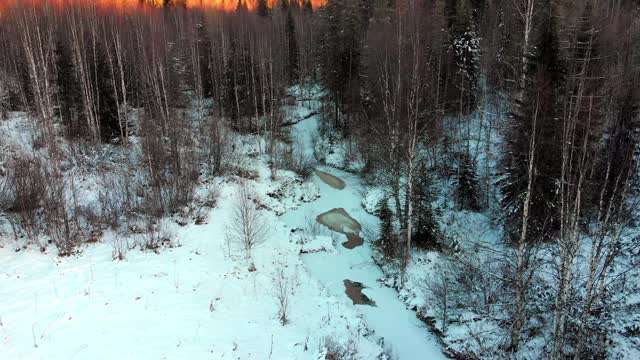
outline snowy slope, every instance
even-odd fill
[[[331,238],[320,239],[319,252],[302,255],[290,230],[303,227],[309,212],[319,212],[336,207],[344,207],[366,227],[377,221],[360,207],[362,189],[358,177],[330,168],[321,168],[345,179],[348,185],[342,192],[331,188],[315,177],[298,189],[319,189],[320,199],[306,203],[302,200],[283,201],[279,209],[286,213],[279,218],[273,210],[262,210],[270,225],[269,239],[255,251],[256,272],[249,272],[239,247],[232,243],[230,253],[224,232],[235,200],[239,179],[218,179],[220,192],[217,207],[209,212],[207,224],[181,227],[169,220],[164,221],[164,229],[174,237],[174,244],[157,253],[143,252],[133,245],[136,240],[129,235],[106,233],[101,243],[87,245],[80,255],[64,258],[30,249],[15,252],[8,239],[3,240],[0,251],[0,358],[5,359],[180,359],[184,358],[245,359],[318,359],[324,356],[324,344],[333,342],[344,348],[353,347],[354,358],[373,359],[380,355],[384,346],[394,349],[402,359],[440,358],[440,347],[411,311],[405,309],[394,291],[379,284],[376,279],[382,275],[371,259],[371,249],[366,245],[349,251],[339,243],[327,244]],[[249,182],[262,199],[268,199],[266,193],[293,176],[290,172],[279,171],[280,183],[271,183],[265,157],[258,156],[250,165],[261,177]],[[278,320],[278,306],[275,285],[278,269],[283,269],[290,292],[289,323],[282,327]],[[343,279],[361,282],[368,287],[364,292],[376,302],[377,307],[354,305],[344,292]],[[112,261],[113,241],[127,242],[130,248],[124,261]],[[316,119],[312,118],[295,126],[313,126]]]
[[[224,227],[234,198],[235,184],[229,184],[223,189],[218,208],[211,210],[209,223],[203,226],[172,227],[180,246],[163,250],[159,254],[130,250],[125,261],[111,261],[111,245],[104,243],[88,248],[78,257],[63,258],[31,251],[14,252],[8,247],[0,249],[0,261],[3,265],[0,274],[0,352],[9,359],[72,358],[78,359],[149,358],[167,358],[266,359],[270,354],[273,359],[313,359],[319,353],[323,337],[355,338],[362,359],[374,358],[381,351],[378,346],[361,336],[367,331],[358,313],[345,297],[326,292],[306,270],[298,254],[298,248],[290,244],[288,231],[273,214],[265,213],[272,225],[268,242],[257,250],[255,256],[258,272],[248,272],[245,262],[234,249],[227,257]],[[291,286],[290,324],[281,327],[278,322],[274,283],[274,271],[283,267]]]

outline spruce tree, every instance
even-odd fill
[[[464,152],[459,155],[458,174],[456,193],[456,200],[459,206],[460,210],[467,210],[476,211],[480,210],[479,201],[479,189],[474,161],[468,153]]]
[[[613,204],[623,201],[622,197],[624,189],[620,184],[626,181],[633,182],[636,178],[638,159],[638,144],[640,137],[640,92],[637,86],[640,82],[640,77],[637,73],[633,74],[630,70],[628,77],[624,82],[626,86],[612,100],[614,110],[605,131],[605,142],[597,164],[594,178],[593,193],[590,205],[595,209],[599,206],[600,194],[604,192],[604,199],[610,199]],[[636,179],[634,185],[638,185]]]
[[[415,246],[422,248],[431,249],[436,247],[439,241],[440,233],[438,225],[434,217],[432,206],[433,194],[431,190],[431,180],[423,165],[417,172],[414,193],[415,198],[414,205],[415,217],[414,221],[413,236]]]
[[[103,50],[103,45],[99,44],[96,48],[96,60],[95,58],[96,67],[95,71],[96,77],[96,81],[98,113],[98,118],[102,140],[106,142],[110,141],[120,135],[120,127],[118,115],[118,108],[113,85],[112,73]]]
[[[326,6],[322,8],[321,17],[321,36],[319,36],[321,56],[320,68],[321,82],[327,90],[334,107],[334,115],[335,127],[339,128],[345,124],[340,117],[341,113],[351,114],[360,104],[360,61],[362,49],[362,40],[365,36],[368,24],[368,18],[365,24],[360,1],[350,1],[329,0]],[[341,127],[344,132],[347,127]]]
[[[302,8],[305,15],[309,16],[313,15],[314,10],[313,7],[313,6],[310,0],[304,0]]]
[[[380,227],[378,243],[380,247],[382,253],[385,259],[393,259],[395,256],[395,252],[396,240],[394,234],[393,221],[392,217],[392,213],[387,204],[387,199],[383,199],[378,215],[380,219]]]
[[[238,0],[238,2],[236,8],[236,13],[245,13],[245,15],[248,11],[248,8],[245,1],[243,0]]]
[[[250,80],[246,70],[246,64],[251,64],[251,60],[244,51],[239,43],[238,38],[231,41],[228,63],[225,66],[223,97],[223,106],[225,114],[231,121],[233,127],[237,130],[241,130],[240,121],[242,117],[251,113],[251,97],[249,93],[250,89]]]
[[[450,78],[453,82],[450,87],[451,91],[449,95],[449,109],[451,113],[459,114],[460,113],[467,114],[475,109],[476,101],[476,95],[479,73],[480,51],[480,44],[475,23],[473,19],[471,10],[467,0],[456,0],[455,11],[451,14],[449,31],[450,39],[450,53],[452,57],[453,73]]]
[[[270,16],[270,10],[267,3],[267,0],[258,0],[257,5],[256,13],[261,17],[266,17]]]
[[[17,61],[16,65],[18,74],[19,82],[24,99],[21,99],[22,107],[25,111],[30,112],[34,105],[34,96],[33,89],[29,72],[26,59],[21,59],[21,61]]]
[[[280,1],[281,9],[283,12],[287,12],[289,10],[290,6],[289,0],[282,0]]]
[[[295,22],[290,9],[287,14],[286,26],[286,30],[288,41],[288,64],[289,80],[291,84],[295,84],[299,79],[299,51],[296,33]]]
[[[198,48],[198,53],[200,64],[200,76],[202,83],[203,97],[211,97],[213,94],[213,81],[210,73],[211,67],[211,51],[212,47],[211,40],[204,24],[197,24]]]
[[[507,141],[503,158],[505,176],[500,184],[503,196],[502,205],[504,210],[506,235],[512,239],[517,237],[522,228],[523,200],[528,187],[528,172],[531,138],[535,136],[534,168],[535,168],[528,221],[528,240],[538,238],[553,229],[558,213],[556,190],[556,182],[560,176],[561,132],[561,103],[565,80],[565,69],[559,55],[559,44],[555,22],[550,17],[550,21],[544,28],[537,47],[540,51],[533,55],[528,68],[528,81],[522,103],[514,102],[507,127]],[[533,133],[533,121],[535,122],[536,133]]]
[[[73,137],[82,135],[82,128],[85,123],[82,119],[83,117],[83,109],[82,96],[80,90],[81,88],[76,76],[75,69],[70,50],[67,43],[60,39],[57,41],[55,50],[57,98],[59,102],[59,114],[68,134]]]

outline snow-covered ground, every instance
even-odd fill
[[[302,184],[293,173],[280,170],[277,181],[271,181],[266,156],[256,156],[247,165],[260,176],[253,181],[229,177],[216,179],[219,196],[216,207],[210,210],[205,224],[181,226],[168,219],[163,222],[165,231],[174,239],[172,244],[155,253],[139,251],[128,235],[106,232],[99,243],[86,245],[79,255],[61,258],[52,251],[43,253],[32,247],[16,252],[7,234],[0,245],[0,359],[324,359],[328,348],[342,347],[351,359],[380,359],[385,348],[397,354],[399,359],[435,359],[444,357],[435,337],[398,298],[398,293],[377,281],[383,275],[372,259],[372,250],[368,242],[352,250],[343,247],[344,236],[323,230],[303,245],[298,243],[299,234],[318,214],[334,208],[343,208],[362,225],[365,239],[376,228],[377,220],[360,206],[364,189],[360,177],[329,167],[319,168],[344,180],[348,186],[342,190],[333,189],[315,175]],[[227,242],[226,232],[241,180],[255,190],[269,229],[267,241],[255,249],[254,260],[258,271],[250,272],[239,245]],[[309,157],[313,155],[312,141],[317,130],[317,118],[313,116],[294,124],[293,129],[302,139],[296,142]],[[364,292],[377,306],[354,305],[346,295],[344,283],[347,279],[365,284]],[[278,320],[278,281],[284,282],[289,295],[288,322],[284,327]],[[113,241],[127,243],[129,248],[123,261],[113,260]],[[284,198],[275,199],[267,194],[280,191]]]
[[[104,243],[89,247],[80,256],[64,258],[29,250],[16,253],[8,245],[0,250],[1,275],[0,300],[0,352],[5,359],[84,359],[142,358],[291,359],[317,358],[324,337],[355,338],[361,358],[374,358],[381,350],[376,344],[362,337],[367,330],[361,318],[347,299],[329,294],[306,269],[298,254],[298,248],[290,244],[288,231],[273,214],[266,213],[271,224],[269,240],[255,252],[256,272],[248,272],[244,259],[233,248],[229,257],[225,241],[225,225],[235,196],[234,183],[222,189],[218,207],[210,212],[208,224],[202,226],[172,227],[179,246],[162,250],[159,254],[130,250],[125,261],[112,261],[111,245]],[[281,326],[278,321],[275,283],[276,270],[283,268],[290,290],[289,324]]]
[[[345,296],[344,279],[359,282],[366,286],[364,292],[377,306],[356,306],[357,311],[364,316],[366,322],[376,334],[383,337],[387,346],[402,359],[435,359],[444,358],[436,338],[416,316],[415,312],[408,310],[398,298],[397,292],[377,281],[384,276],[373,260],[370,241],[366,241],[362,246],[349,250],[340,244],[347,239],[343,234],[337,237],[336,252],[330,253],[321,252],[304,255],[304,262],[308,267],[312,275],[320,280],[332,296]],[[314,174],[311,180],[320,187],[321,197],[316,201],[304,204],[296,211],[285,214],[282,219],[288,226],[295,227],[302,223],[300,216],[311,214],[315,216],[335,208],[343,208],[362,225],[364,236],[377,232],[378,219],[365,211],[361,204],[365,189],[360,178],[354,174],[321,165],[320,170],[341,178],[347,185],[342,191],[331,187]],[[311,137],[317,128],[316,117],[297,123],[294,131]]]
[[[416,316],[415,312],[408,310],[398,298],[397,292],[377,281],[382,277],[382,272],[373,261],[370,243],[365,241],[364,245],[350,250],[340,244],[347,239],[341,234],[335,246],[337,251],[332,253],[321,252],[304,255],[303,259],[313,277],[318,278],[332,296],[345,296],[344,279],[359,282],[366,286],[364,292],[377,306],[356,306],[356,310],[364,316],[365,321],[376,334],[383,337],[387,345],[402,359],[435,359],[444,358],[436,338]],[[305,204],[298,211],[283,215],[283,221],[291,226],[299,225],[299,214],[309,213],[318,214],[336,207],[343,208],[366,228],[377,225],[377,219],[365,212],[360,205],[362,188],[359,179],[354,175],[322,166],[321,170],[330,172],[342,178],[348,184],[344,190],[337,190],[324,183],[314,175],[312,180],[320,186],[322,197],[317,201]]]

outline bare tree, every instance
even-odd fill
[[[278,303],[278,319],[281,325],[285,326],[288,322],[288,315],[289,299],[291,288],[291,282],[285,273],[285,269],[283,265],[280,265],[276,271],[275,278],[275,288],[276,296]]]
[[[443,266],[439,268],[436,274],[424,284],[424,288],[436,301],[435,305],[439,314],[441,324],[440,331],[444,334],[446,334],[449,320],[449,314],[453,301],[451,300],[453,291],[454,281],[452,269],[446,261]]]
[[[68,256],[73,254],[77,251],[79,246],[89,233],[88,224],[80,218],[80,208],[78,204],[77,191],[75,184],[75,174],[71,174],[68,179],[54,166],[47,170],[46,174],[49,181],[47,182],[44,201],[44,218],[46,226],[46,232],[58,249],[59,256]]]
[[[250,271],[255,271],[256,269],[253,257],[253,252],[255,248],[263,243],[267,240],[268,232],[268,226],[261,212],[256,208],[255,201],[255,193],[250,189],[249,185],[244,182],[240,184],[231,220],[227,227],[228,233],[231,239],[241,246]]]
[[[536,244],[528,238],[529,222],[529,212],[531,207],[531,203],[534,179],[536,171],[536,144],[537,134],[536,135],[538,107],[537,102],[532,120],[532,134],[530,138],[528,156],[527,189],[525,193],[522,216],[522,225],[518,239],[514,250],[515,260],[514,278],[512,284],[515,295],[514,308],[514,315],[510,338],[510,349],[514,352],[518,351],[520,344],[522,330],[525,324],[526,318],[527,294],[528,294],[530,282],[533,276],[535,268],[532,263],[536,255],[535,253],[537,248]]]
[[[27,62],[27,66],[32,89],[37,117],[42,124],[36,128],[40,131],[39,135],[45,138],[48,142],[53,143],[54,129],[53,125],[54,115],[54,106],[53,97],[54,91],[52,82],[54,73],[53,69],[54,65],[53,17],[49,7],[41,8],[34,6],[26,6],[18,10],[18,26],[21,37],[20,39]]]
[[[561,173],[559,181],[560,211],[560,232],[557,238],[558,253],[557,270],[558,280],[553,323],[553,338],[551,346],[551,358],[556,359],[562,358],[567,338],[567,324],[571,307],[570,298],[577,273],[575,265],[584,236],[581,227],[584,218],[587,201],[589,177],[595,166],[597,148],[592,135],[598,130],[598,101],[594,94],[593,80],[598,79],[593,72],[597,61],[595,56],[597,32],[592,26],[589,18],[581,18],[579,22],[584,32],[576,37],[573,44],[575,61],[569,77],[574,89],[567,97],[563,121]]]
[[[103,24],[104,29],[102,30],[104,39],[106,53],[114,96],[116,102],[119,133],[120,138],[126,143],[128,142],[129,130],[130,102],[128,96],[129,91],[130,91],[125,73],[125,49],[123,32],[120,30],[124,24],[122,17],[111,15]]]

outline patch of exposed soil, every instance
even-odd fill
[[[324,182],[330,186],[336,189],[341,190],[345,188],[346,187],[346,183],[341,179],[331,174],[315,169],[314,171],[317,176]]]
[[[347,233],[346,236],[348,240],[347,242],[342,243],[343,246],[348,249],[353,249],[359,246],[363,245],[364,241],[361,237],[356,234],[351,233]]]
[[[331,210],[321,214],[317,216],[317,221],[321,224],[326,226],[332,230],[346,235],[347,233],[358,234],[361,230],[361,225],[347,213],[345,209],[341,208],[335,208]]]
[[[358,235],[361,230],[361,226],[358,221],[354,219],[342,208],[337,208],[321,214],[317,217],[317,221],[321,224],[336,232],[346,235],[347,241],[342,244],[346,249],[353,249],[363,244],[363,239]]]
[[[352,301],[354,305],[363,305],[376,306],[375,302],[362,293],[362,290],[366,288],[362,283],[356,282],[351,281],[347,279],[348,280],[344,280],[345,290],[346,294]]]

